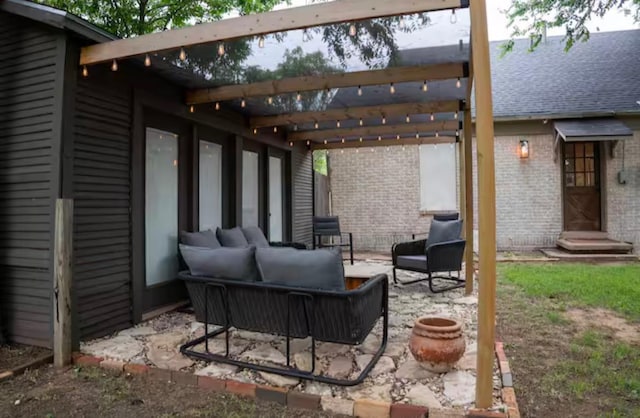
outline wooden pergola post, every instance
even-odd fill
[[[53,283],[53,345],[54,365],[59,368],[71,363],[72,339],[72,311],[71,307],[72,301],[71,297],[72,287],[73,217],[73,199],[57,199],[55,207],[55,221]]]
[[[470,12],[472,32],[472,54],[475,82],[477,156],[478,170],[479,264],[478,342],[476,390],[476,408],[488,408],[492,406],[495,323],[496,283],[496,227],[494,137],[490,59],[485,0],[471,0],[470,5]]]
[[[465,212],[464,220],[466,245],[464,258],[465,262],[465,295],[472,294],[474,285],[473,281],[474,265],[474,236],[473,232],[474,228],[473,197],[473,177],[472,154],[472,137],[473,137],[471,112],[469,100],[465,104],[464,117],[463,144],[464,166],[464,214]]]

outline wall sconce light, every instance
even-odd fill
[[[527,140],[520,140],[519,143],[519,155],[521,159],[525,159],[529,158],[529,152],[530,150],[529,145],[529,141]]]

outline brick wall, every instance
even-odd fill
[[[333,213],[340,216],[343,230],[353,232],[356,250],[388,251],[392,243],[410,238],[411,233],[428,230],[431,216],[419,214],[419,158],[417,146],[407,146],[404,150],[400,147],[379,148],[373,153],[370,149],[335,151],[330,152],[330,184]],[[554,160],[554,138],[550,127],[536,130],[546,132],[514,136],[512,127],[506,130],[497,129],[498,136],[495,143],[496,178],[497,242],[498,250],[526,250],[553,246],[562,229],[561,159]],[[605,224],[612,237],[633,242],[636,250],[640,251],[640,125],[633,139],[625,144],[625,163],[628,180],[626,185],[617,184],[617,173],[622,167],[622,145],[617,145],[615,158],[611,159],[604,154],[607,175],[606,186],[607,199]],[[520,139],[527,139],[530,144],[530,156],[527,160],[518,158],[517,149]],[[474,190],[475,228],[477,228],[477,180],[475,176],[477,164],[474,143]]]

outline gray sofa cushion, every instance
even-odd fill
[[[245,247],[250,246],[242,231],[241,227],[236,227],[231,229],[225,229],[217,228],[216,233],[218,239],[222,246],[227,247]]]
[[[396,267],[401,268],[413,269],[424,270],[427,268],[427,259],[426,255],[403,255],[405,256],[399,255],[401,256],[397,256]]]
[[[181,231],[180,236],[180,243],[190,246],[202,247],[209,248],[220,248],[221,245],[216,236],[215,232],[209,229],[204,231],[194,232]]]
[[[428,237],[426,244],[426,248],[434,244],[459,239],[462,231],[462,220],[441,221],[437,220],[432,220]]]
[[[249,244],[258,247],[266,248],[269,247],[269,242],[260,228],[256,226],[252,226],[248,227],[241,228],[245,237]]]
[[[180,251],[192,275],[197,276],[214,277],[247,281],[255,281],[259,280],[255,262],[255,247],[234,248],[222,247],[215,249],[191,246],[179,244]]]
[[[291,248],[256,248],[256,255],[257,266],[263,282],[289,286],[330,290],[345,290],[344,269],[341,253],[336,249],[298,250]]]

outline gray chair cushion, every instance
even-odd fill
[[[256,262],[263,282],[289,286],[330,290],[345,290],[344,269],[341,253],[335,249],[301,250],[290,248],[256,248]]]
[[[422,270],[426,270],[427,266],[427,259],[426,255],[408,255],[404,256],[397,256],[396,267],[400,268],[415,269]]]
[[[250,246],[242,231],[241,227],[236,227],[231,229],[225,229],[217,228],[216,233],[217,237],[219,241],[223,247],[245,247]]]
[[[269,242],[260,228],[256,226],[249,227],[245,227],[241,229],[245,237],[249,244],[258,247],[266,248],[269,247]]]
[[[259,280],[255,262],[255,247],[235,248],[222,247],[215,249],[191,246],[180,244],[179,249],[192,275],[197,276],[213,277],[239,280],[246,281],[255,281]]]
[[[459,239],[462,229],[462,220],[441,221],[433,219],[431,223],[428,237],[426,243],[426,248],[434,244]]]
[[[190,246],[202,247],[209,248],[220,248],[221,245],[216,236],[215,232],[209,229],[204,231],[197,232],[193,232],[181,231],[180,236],[180,243]]]

